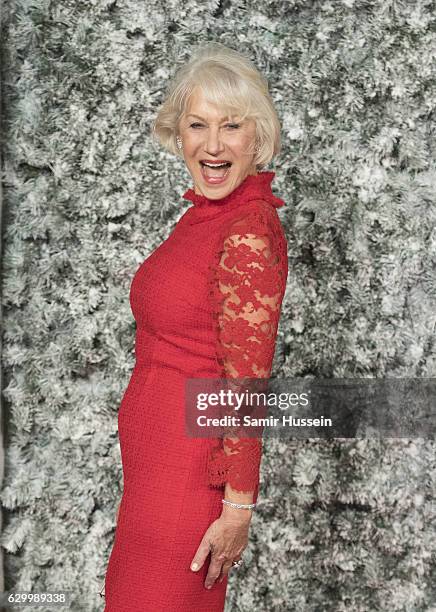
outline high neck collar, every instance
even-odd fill
[[[247,175],[243,181],[228,195],[220,199],[210,199],[203,195],[195,193],[194,189],[190,188],[182,195],[183,199],[189,200],[193,203],[195,207],[230,207],[238,203],[242,200],[244,201],[258,198],[267,201],[276,208],[278,208],[284,205],[284,201],[274,195],[271,190],[271,182],[275,176],[275,172],[271,171],[260,172],[256,175]]]

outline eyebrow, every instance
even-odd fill
[[[195,117],[203,121],[206,121],[201,116],[191,113],[190,113],[186,116],[188,117],[190,116]],[[228,118],[228,116],[221,119],[221,122],[227,120]]]

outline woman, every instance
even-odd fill
[[[185,433],[185,383],[188,378],[267,378],[271,370],[280,311],[287,278],[287,246],[276,209],[285,203],[270,191],[274,173],[259,171],[280,149],[280,126],[269,94],[267,83],[248,59],[216,42],[207,44],[178,71],[155,122],[154,131],[163,147],[183,157],[194,184],[182,197],[193,203],[178,221],[171,235],[140,265],[131,284],[130,301],[137,326],[135,368],[120,405],[118,421],[124,483],[115,536],[105,580],[105,612],[217,612],[223,610],[229,569],[240,565],[258,492],[261,438],[238,438],[234,432],[222,438],[192,438]]]

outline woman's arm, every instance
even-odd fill
[[[217,377],[230,379],[268,378],[271,371],[281,305],[286,284],[287,268],[287,258],[278,219],[271,218],[275,213],[269,204],[252,202],[250,211],[226,228],[222,239],[219,257],[212,270],[210,292],[216,328]],[[238,437],[234,431],[216,441],[211,450],[208,467],[209,484],[213,486],[224,486],[225,500],[241,503],[251,503],[257,499],[262,445],[262,439]],[[205,544],[212,543],[214,550],[205,584],[212,584],[216,578],[222,579],[235,559],[240,555],[247,542],[247,531],[253,510],[233,508],[223,503],[223,509],[220,519],[211,525],[211,530],[205,542],[200,545],[198,554],[201,565],[208,552]],[[235,381],[236,389],[240,382]]]
[[[231,383],[237,392],[239,385],[243,391],[247,379],[269,378],[271,371],[281,307],[287,279],[287,253],[280,223],[274,210],[267,204],[261,202],[259,207],[253,203],[249,213],[243,217],[235,220],[224,230],[217,262],[212,268],[210,292],[216,331],[216,348],[217,376],[227,379],[240,379]],[[227,490],[232,497],[236,497],[232,490],[257,497],[262,446],[262,438],[239,438],[225,434],[211,449],[208,468],[209,483],[214,486],[231,485]]]

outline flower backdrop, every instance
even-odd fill
[[[115,512],[123,487],[117,431],[117,409],[134,364],[134,323],[129,304],[129,284],[139,264],[169,233],[188,205],[180,196],[192,183],[182,161],[161,150],[151,137],[150,128],[170,78],[198,43],[215,39],[248,55],[267,77],[282,125],[282,152],[269,168],[275,171],[274,192],[287,203],[279,212],[287,232],[290,270],[273,371],[277,377],[436,377],[436,222],[435,105],[436,7],[434,1],[366,0],[312,0],[132,1],[4,0],[2,25],[3,135],[2,329],[5,471],[1,493],[5,589],[72,591],[70,610],[102,610],[100,591],[114,534]],[[436,458],[432,439],[398,439],[268,440],[265,446],[258,509],[253,520],[245,566],[231,577],[226,611],[436,611]]]

